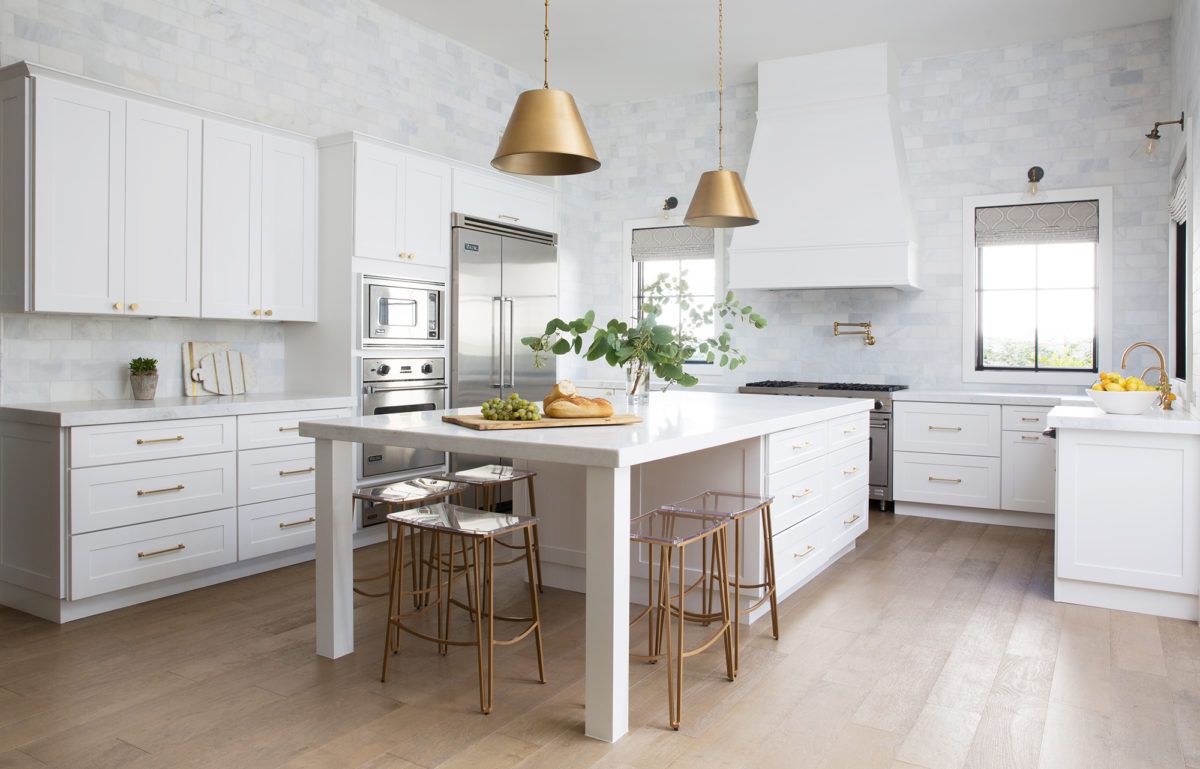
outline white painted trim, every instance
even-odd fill
[[[962,382],[1052,385],[1089,385],[1097,378],[1094,373],[985,371],[975,371],[975,363],[977,258],[974,234],[975,208],[984,207],[1097,199],[1099,207],[1099,232],[1097,278],[1099,286],[1097,312],[1099,370],[1109,370],[1112,366],[1112,282],[1113,211],[1111,186],[1040,191],[1036,200],[1029,200],[1022,192],[963,197],[962,258]]]
[[[1200,616],[1200,606],[1197,602],[1197,597],[1193,595],[1059,578],[1055,578],[1054,585],[1054,597],[1055,601],[1179,619],[1195,622]]]
[[[1014,511],[912,502],[896,501],[894,505],[894,513],[899,516],[911,516],[965,522],[1050,530],[1054,529],[1055,516],[1051,514],[1033,513]]]

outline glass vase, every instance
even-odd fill
[[[626,400],[629,407],[646,405],[649,401],[651,370],[649,367],[639,368],[630,366],[626,371]]]

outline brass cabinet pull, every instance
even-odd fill
[[[793,553],[793,558],[798,560],[806,557],[817,549],[816,546],[808,545],[806,549],[802,552]]]
[[[501,213],[502,214],[498,214],[498,218],[508,220],[514,222],[520,221],[520,217],[515,216]]]
[[[298,431],[300,426],[296,425],[297,426],[285,427],[278,427],[278,432],[284,433],[282,432]]]
[[[1041,421],[1039,417],[1021,417],[1021,422],[1028,422],[1033,423]]]
[[[145,445],[180,441],[184,440],[184,436],[181,435],[177,435],[173,437],[150,439],[144,439],[140,438],[136,440],[136,445]]]
[[[1033,442],[1039,441],[1039,436],[1033,435],[1035,436],[1023,435],[1020,439],[1027,441],[1035,441]]]
[[[932,476],[929,476],[928,479],[931,482],[940,482],[945,483],[960,484],[963,480],[960,478],[944,478]]]
[[[859,471],[860,468],[857,466],[853,466],[853,467],[846,469],[842,471],[844,475],[851,475]]]
[[[807,488],[802,491],[803,492],[792,494],[792,498],[795,500],[799,500],[811,494],[813,490],[811,488]]]
[[[843,429],[843,434],[852,434],[858,432],[858,426],[854,427]]]
[[[939,426],[931,425],[927,427],[931,431],[938,431],[961,432],[963,428],[960,426]]]
[[[315,522],[315,516],[311,516],[306,519],[290,522],[281,522],[278,524],[280,529],[284,529],[309,524]]]
[[[278,474],[282,477],[310,473],[315,472],[315,467],[310,466],[306,468],[291,470],[280,470]]]
[[[143,490],[137,490],[137,497],[165,493],[170,493],[184,490],[185,486],[182,483],[175,486],[157,489]]]
[[[844,525],[850,526],[862,517],[858,514],[854,514],[851,518],[843,520]]]
[[[182,543],[175,546],[153,551],[144,552],[140,550],[137,554],[137,558],[141,559],[184,550],[186,545]]]
[[[812,442],[806,441],[802,443],[792,444],[793,450],[798,451],[804,450],[812,447]]]

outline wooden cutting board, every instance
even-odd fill
[[[199,384],[206,393],[222,395],[239,395],[251,390],[256,386],[255,370],[250,359],[238,351],[227,350],[206,355],[200,359],[198,367],[191,372],[191,379]]]
[[[442,421],[476,430],[503,430],[593,426],[638,424],[643,421],[641,417],[631,414],[616,414],[610,417],[598,418],[579,418],[569,419],[544,417],[537,421],[508,421],[488,420],[481,416],[455,415],[443,415]]]

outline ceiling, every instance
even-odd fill
[[[753,82],[757,61],[885,41],[893,43],[902,60],[1086,33],[1170,17],[1173,0],[842,0],[726,0],[726,82]],[[715,89],[716,2],[701,0],[558,0],[551,4],[551,85],[571,91],[581,100],[593,103],[611,103]],[[383,5],[520,70],[541,76],[544,3],[536,0],[376,0]]]

